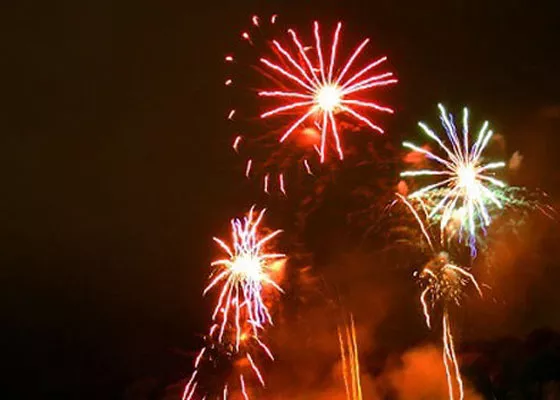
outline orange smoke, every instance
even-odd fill
[[[441,357],[441,349],[434,346],[425,346],[427,347],[416,348],[404,354],[401,359],[402,364],[388,371],[386,375],[390,385],[397,391],[399,400],[417,400],[421,399],[438,400],[447,400],[449,396],[445,370]],[[465,387],[465,400],[483,400],[480,396],[474,393],[470,388]]]
[[[414,164],[419,167],[422,164],[426,164],[426,159],[425,155],[417,151],[411,151],[404,156],[403,161],[408,164]],[[421,148],[428,151],[432,151],[428,145],[425,145]]]

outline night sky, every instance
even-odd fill
[[[418,138],[415,122],[421,118],[435,122],[438,100],[458,108],[466,103],[479,117],[490,119],[507,141],[507,155],[519,149],[524,156],[518,183],[546,190],[555,204],[560,195],[560,159],[556,153],[560,140],[560,11],[554,1],[328,1],[250,1],[212,2],[80,1],[36,2],[6,2],[2,21],[3,98],[0,140],[0,305],[4,345],[1,356],[10,379],[0,392],[10,392],[10,399],[25,398],[31,392],[43,399],[120,399],[133,383],[151,379],[164,388],[190,373],[192,351],[199,345],[198,335],[205,331],[210,305],[200,297],[214,250],[210,237],[225,234],[229,218],[242,212],[255,201],[266,200],[257,187],[243,180],[241,162],[230,149],[231,133],[226,129],[223,56],[238,42],[238,35],[254,13],[276,12],[300,30],[308,30],[314,18],[327,25],[342,20],[351,38],[372,37],[375,49],[387,54],[400,81],[388,98],[397,111],[386,130],[398,143],[406,134]],[[560,273],[532,278],[526,308],[515,318],[513,335],[523,336],[538,328],[560,329],[560,319],[551,311],[560,305],[560,296],[554,288]],[[549,238],[546,245],[536,243],[526,252],[551,251],[546,259],[523,266],[531,271],[560,270],[560,252]],[[271,211],[281,218],[287,208],[274,199]],[[559,237],[554,227],[532,229]],[[405,335],[407,323],[403,318],[399,332]]]

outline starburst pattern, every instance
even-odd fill
[[[266,58],[260,58],[261,62],[280,84],[276,90],[259,91],[259,96],[273,98],[285,103],[262,114],[262,118],[288,114],[297,116],[281,136],[280,142],[287,140],[294,131],[308,121],[312,121],[321,131],[320,147],[317,148],[322,163],[325,159],[327,143],[332,143],[341,160],[344,156],[339,130],[338,116],[344,114],[364,123],[375,131],[383,133],[383,129],[371,121],[363,111],[374,110],[393,114],[393,109],[378,104],[370,100],[361,99],[360,95],[370,89],[397,83],[391,72],[372,74],[373,69],[386,61],[387,57],[382,57],[368,64],[359,70],[352,72],[354,63],[368,43],[369,39],[362,41],[343,66],[338,66],[336,59],[342,23],[337,23],[328,60],[323,53],[319,23],[315,21],[314,26],[315,47],[313,52],[310,47],[305,47],[294,30],[288,30],[293,46],[298,50],[292,53],[276,40],[272,41],[280,62],[275,63]]]
[[[270,240],[279,234],[282,230],[277,230],[267,235],[262,235],[259,226],[266,210],[256,213],[252,207],[247,216],[242,219],[235,219],[231,221],[233,246],[228,246],[222,239],[214,238],[215,242],[226,252],[228,258],[216,260],[211,265],[217,269],[213,272],[213,278],[204,291],[204,295],[217,286],[221,287],[220,294],[212,316],[215,321],[219,320],[220,328],[218,340],[222,340],[226,327],[232,318],[236,331],[236,347],[239,347],[240,339],[243,332],[242,328],[246,323],[253,327],[253,332],[256,337],[259,329],[266,323],[272,323],[272,319],[264,299],[264,288],[271,288],[281,293],[282,290],[272,277],[271,272],[278,267],[278,262],[284,259],[286,255],[275,253],[267,253],[264,248]]]
[[[423,155],[436,164],[437,168],[401,172],[402,177],[422,177],[439,178],[438,182],[423,187],[408,196],[412,199],[424,199],[430,208],[429,218],[439,220],[442,231],[452,226],[451,222],[458,223],[460,231],[467,231],[469,238],[469,245],[474,249],[477,226],[487,227],[491,221],[489,206],[503,208],[503,202],[507,200],[501,194],[506,186],[504,182],[492,176],[493,171],[502,168],[506,165],[503,161],[493,162],[484,162],[484,152],[493,134],[486,120],[482,126],[472,146],[469,139],[468,108],[463,109],[463,121],[462,138],[460,138],[452,115],[447,113],[443,106],[439,103],[440,117],[448,139],[448,143],[444,142],[423,122],[419,123],[420,128],[437,144],[444,155],[440,156],[422,147],[417,146],[409,142],[403,142],[404,146]]]
[[[268,251],[271,246],[271,240],[283,231],[279,230],[268,233],[261,225],[266,209],[257,213],[253,206],[243,219],[231,219],[231,245],[218,238],[213,239],[225,253],[226,257],[211,262],[213,269],[210,282],[204,291],[204,295],[219,288],[219,293],[212,317],[213,323],[205,338],[207,343],[200,351],[195,359],[193,372],[184,389],[183,400],[193,400],[198,390],[204,392],[209,388],[201,388],[199,379],[200,369],[203,364],[213,366],[223,360],[235,367],[234,379],[223,385],[220,398],[227,400],[228,394],[237,387],[245,400],[249,399],[247,384],[248,371],[264,388],[265,382],[263,374],[257,365],[259,353],[264,353],[269,360],[274,360],[272,352],[261,339],[261,331],[273,323],[269,308],[274,298],[273,293],[283,292],[278,283],[279,275],[286,259],[285,255]]]

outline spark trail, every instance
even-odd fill
[[[274,362],[274,358],[270,350],[260,339],[253,336],[249,333],[242,335],[240,348],[236,349],[234,344],[219,342],[215,335],[217,326],[213,325],[205,339],[207,344],[200,350],[195,359],[193,371],[183,391],[182,400],[193,400],[202,398],[207,400],[214,399],[225,400],[233,395],[238,394],[246,400],[250,398],[249,381],[261,386],[266,387],[262,371],[257,364],[257,360],[264,358]],[[209,379],[210,383],[204,382]]]
[[[465,289],[469,284],[473,285],[480,297],[484,296],[475,277],[468,270],[457,265],[452,261],[448,252],[442,249],[438,250],[435,246],[438,242],[433,239],[428,226],[424,223],[424,219],[428,218],[428,210],[423,204],[421,199],[417,200],[422,211],[419,213],[410,201],[402,195],[397,194],[398,198],[406,205],[413,215],[429,247],[432,257],[428,264],[424,266],[419,275],[424,287],[420,295],[420,301],[426,324],[428,328],[432,329],[432,312],[438,303],[442,308],[442,326],[443,360],[445,368],[450,400],[464,400],[464,385],[460,373],[459,365],[455,351],[454,342],[450,320],[450,305],[460,306],[462,298],[465,294]]]
[[[342,375],[344,382],[347,400],[363,400],[362,394],[359,363],[358,350],[354,321],[353,315],[350,318],[350,324],[345,324],[344,329],[338,328],[338,335],[341,358]]]
[[[458,399],[464,400],[464,388],[455,351],[449,313],[449,303],[460,305],[460,300],[463,294],[464,287],[470,283],[474,285],[478,293],[482,298],[482,292],[474,276],[464,269],[451,263],[448,254],[442,252],[427,266],[422,270],[420,277],[426,282],[426,286],[420,297],[421,302],[427,326],[431,329],[431,311],[437,302],[441,301],[443,305],[442,323],[443,335],[443,360],[446,372],[450,400]]]

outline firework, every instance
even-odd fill
[[[345,324],[344,329],[338,328],[338,334],[341,357],[342,372],[345,388],[347,400],[363,400],[360,377],[360,373],[356,335],[353,315],[350,317],[350,324]]]
[[[226,254],[227,258],[218,259],[211,264],[215,269],[212,273],[212,279],[204,291],[205,295],[213,289],[219,289],[219,296],[212,317],[220,325],[218,337],[219,342],[223,339],[225,330],[229,323],[235,325],[235,344],[239,346],[243,326],[247,325],[251,326],[254,335],[258,337],[258,329],[267,323],[272,324],[272,319],[264,298],[267,292],[271,290],[281,292],[280,286],[275,282],[273,274],[278,271],[285,259],[285,254],[267,253],[266,248],[270,241],[282,231],[278,230],[266,235],[262,234],[260,224],[265,213],[265,209],[258,213],[252,207],[247,216],[242,219],[232,219],[231,224],[232,245],[227,245],[222,239],[212,238]]]
[[[375,89],[391,85],[397,82],[392,72],[378,71],[388,57],[366,60],[364,54],[370,39],[364,39],[350,54],[341,45],[342,22],[337,24],[327,47],[318,22],[313,23],[313,40],[307,44],[294,29],[280,29],[276,15],[270,18],[252,17],[252,26],[241,34],[242,42],[254,50],[249,62],[243,56],[246,52],[240,50],[239,59],[230,54],[224,58],[231,72],[224,81],[229,90],[245,87],[260,87],[257,91],[258,105],[255,110],[248,111],[251,99],[243,102],[243,110],[230,109],[226,115],[235,130],[233,147],[236,152],[247,155],[245,168],[247,173],[256,167],[266,169],[263,186],[267,194],[272,188],[286,194],[284,175],[286,171],[296,165],[310,175],[323,163],[331,150],[336,153],[339,159],[343,159],[345,151],[341,135],[349,126],[363,125],[376,132],[383,133],[383,129],[372,120],[371,114],[378,112],[392,114],[393,110],[374,101],[372,94]],[[260,114],[258,127],[244,125],[241,121],[255,121],[255,114]],[[269,153],[263,161],[254,159],[262,156],[265,146],[271,147]],[[250,148],[255,143],[259,149]],[[250,75],[252,71],[256,71],[255,76]],[[242,141],[241,136],[249,138]],[[269,137],[274,139],[267,143]]]
[[[269,307],[274,295],[283,291],[277,282],[285,261],[285,255],[268,251],[272,241],[282,230],[273,231],[268,234],[261,225],[266,209],[258,212],[253,207],[244,218],[231,220],[231,245],[218,238],[213,239],[225,253],[226,257],[211,262],[213,269],[208,286],[204,289],[204,295],[214,291],[218,291],[217,300],[212,316],[213,324],[205,338],[207,343],[195,358],[193,374],[184,389],[183,400],[191,400],[199,388],[201,366],[205,363],[217,370],[216,364],[223,363],[230,366],[226,370],[235,369],[236,383],[245,400],[249,398],[246,381],[249,374],[264,387],[265,383],[262,373],[257,364],[259,354],[264,354],[269,360],[274,360],[273,354],[260,337],[266,326],[273,323]],[[234,384],[225,384],[220,396],[225,400],[234,387]]]
[[[199,352],[195,358],[193,371],[189,380],[184,388],[182,400],[194,400],[196,393],[202,393],[213,398],[217,395],[219,399],[226,400],[228,395],[239,393],[245,400],[249,399],[249,381],[265,387],[264,375],[257,363],[265,358],[274,362],[274,357],[271,351],[261,339],[253,335],[250,329],[241,335],[240,345],[223,340],[219,341],[217,337],[218,325],[213,325],[205,338],[206,344]]]
[[[463,400],[464,396],[463,382],[460,373],[458,361],[456,355],[450,321],[450,306],[454,304],[459,306],[469,284],[473,285],[479,295],[483,296],[481,289],[474,275],[464,268],[457,265],[451,260],[449,252],[437,249],[436,245],[445,241],[439,242],[433,239],[429,228],[423,221],[429,216],[428,211],[421,199],[419,201],[420,214],[408,199],[397,193],[398,198],[406,205],[413,215],[419,226],[423,236],[426,240],[432,256],[431,260],[424,266],[419,275],[424,288],[420,295],[420,301],[426,324],[431,330],[432,326],[432,312],[438,303],[442,308],[442,322],[443,362],[445,367],[450,400],[458,399]]]
[[[449,316],[449,304],[454,303],[459,306],[465,287],[470,283],[474,285],[479,295],[482,297],[482,292],[474,276],[463,268],[453,264],[450,260],[447,253],[441,252],[426,266],[425,266],[420,274],[420,278],[424,280],[426,286],[420,295],[420,299],[427,326],[431,328],[431,311],[438,302],[443,304],[443,315],[442,319],[443,339],[443,359],[448,383],[449,393],[449,398],[452,400],[456,398],[462,400],[464,396],[463,384],[455,351]],[[459,396],[455,397],[453,379],[455,380]]]
[[[465,269],[453,264],[450,260],[448,253],[444,252],[439,252],[423,269],[420,274],[420,278],[426,282],[426,286],[420,297],[427,326],[431,329],[430,310],[436,303],[440,301],[444,304],[444,308],[447,308],[449,304],[453,303],[459,305],[465,288],[470,282],[474,285],[478,293],[482,297],[481,289],[473,275]]]
[[[365,39],[355,50],[344,64],[338,65],[336,60],[342,23],[338,23],[333,37],[329,56],[323,55],[319,22],[314,22],[314,51],[308,51],[311,47],[305,47],[294,30],[288,32],[297,51],[293,53],[279,42],[274,39],[273,44],[277,51],[279,62],[273,62],[266,58],[260,58],[261,63],[277,78],[281,81],[281,85],[273,90],[260,91],[258,96],[274,98],[284,103],[262,114],[261,119],[279,115],[295,115],[295,118],[280,137],[280,142],[287,140],[296,129],[310,121],[321,130],[320,146],[318,150],[321,162],[325,161],[326,150],[329,140],[332,147],[336,149],[339,158],[343,160],[343,152],[337,119],[340,115],[344,114],[360,121],[379,133],[383,133],[383,129],[374,123],[364,114],[364,110],[372,110],[389,113],[393,113],[392,109],[369,100],[363,100],[364,93],[373,88],[390,85],[397,82],[391,72],[373,74],[373,70],[388,58],[382,57],[372,62],[355,72],[349,73],[355,61],[368,43],[370,39]]]
[[[426,149],[407,142],[402,143],[405,147],[422,154],[435,164],[435,168],[401,172],[401,177],[429,177],[439,181],[427,185],[410,194],[409,199],[422,199],[430,207],[429,218],[440,222],[441,231],[452,230],[458,225],[459,232],[467,232],[469,246],[475,251],[476,232],[477,226],[488,227],[491,221],[489,207],[502,208],[507,199],[503,194],[506,184],[492,175],[495,170],[503,168],[506,164],[502,161],[485,162],[484,152],[493,134],[488,122],[484,122],[474,142],[471,145],[468,119],[469,113],[467,108],[463,108],[462,129],[462,137],[460,137],[452,115],[447,113],[443,106],[439,103],[440,116],[447,138],[447,143],[439,137],[423,122],[419,123],[420,128],[436,143],[443,154],[440,156]]]

